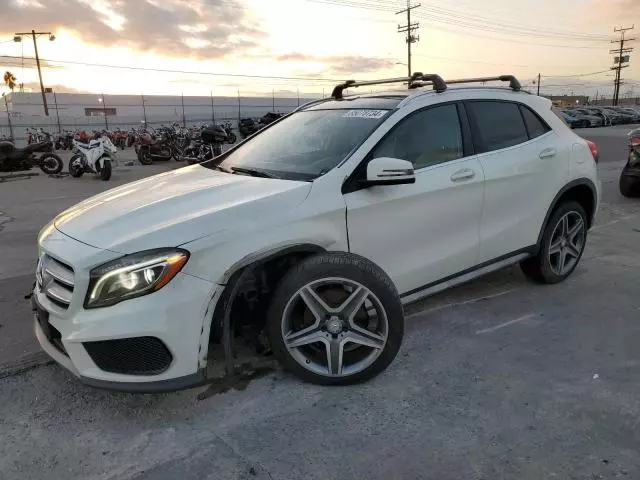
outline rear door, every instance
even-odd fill
[[[570,150],[556,133],[528,106],[514,102],[494,100],[476,100],[464,102],[470,121],[476,150],[484,172],[485,180],[484,204],[480,228],[480,263],[490,261],[536,244],[543,220],[556,194],[567,181]]]
[[[414,165],[416,180],[414,184],[361,188],[345,193],[350,250],[371,260],[383,268],[392,278],[400,293],[406,296],[419,291],[426,285],[476,265],[478,254],[480,218],[483,198],[483,171],[478,161],[463,145],[463,130],[456,103],[426,107],[403,118],[374,148],[365,161],[380,157],[393,157],[411,161]],[[466,125],[467,138],[471,136]]]

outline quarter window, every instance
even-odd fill
[[[524,121],[517,104],[513,103],[493,101],[473,101],[467,103],[467,108],[474,126],[474,140],[477,152],[482,153],[502,149],[528,141],[528,136]]]
[[[427,167],[463,157],[463,147],[461,130],[457,107],[452,104],[432,108],[418,112],[404,119],[379,145],[375,147],[371,158],[388,157],[398,158],[411,161],[416,169]]]
[[[538,137],[544,134],[551,129],[530,109],[524,105],[520,105],[520,109],[522,113],[527,129],[529,135],[529,139],[533,139]]]

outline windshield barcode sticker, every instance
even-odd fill
[[[386,114],[386,110],[350,110],[345,113],[342,117],[351,118],[358,118],[377,119],[381,118]]]

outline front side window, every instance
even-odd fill
[[[529,141],[523,118],[517,104],[497,101],[472,101],[467,103],[467,109],[474,127],[474,138],[477,153],[483,153],[505,148]]]
[[[215,160],[201,164],[208,168],[219,167],[224,170],[232,172],[234,168],[255,170],[282,179],[310,181],[326,173],[335,167],[343,160],[382,123],[388,114],[389,110],[365,110],[333,109],[325,110],[300,111],[291,115],[252,138],[231,152],[220,162]]]
[[[374,148],[371,158],[388,157],[397,158],[411,161],[416,169],[438,164],[463,157],[463,145],[459,118],[456,105],[444,105],[418,112],[406,118],[384,138],[382,142]]]

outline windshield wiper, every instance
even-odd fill
[[[233,166],[235,167],[230,167],[231,173],[238,174],[244,174],[255,177],[276,179],[280,177],[273,174],[265,172],[266,171],[251,168],[241,167],[237,167]]]

